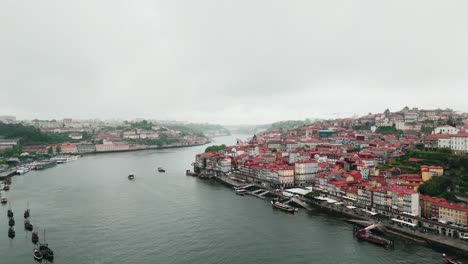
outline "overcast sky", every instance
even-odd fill
[[[19,118],[142,118],[171,119],[228,124],[253,123],[267,123],[280,120],[320,117],[340,117],[384,111],[387,107],[396,112],[405,106],[425,108],[449,108],[468,112],[468,1],[415,1],[354,1],[216,0],[159,1],[151,0],[80,0],[76,1],[58,0],[1,0],[0,5],[0,115],[15,115]]]

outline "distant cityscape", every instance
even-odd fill
[[[5,131],[14,127],[21,130],[19,135],[10,135],[6,137],[0,133],[0,154],[15,146],[21,146],[21,153],[49,153],[51,148],[53,154],[80,154],[106,152],[127,151],[155,148],[200,145],[207,143],[209,138],[229,134],[227,130],[220,126],[204,124],[191,124],[180,122],[157,123],[153,121],[141,120],[126,121],[76,120],[69,118],[59,120],[18,120],[13,116],[0,116],[0,123]],[[33,140],[38,137],[31,138],[31,134],[51,135],[55,139],[50,142],[38,140]],[[38,130],[29,129],[34,128]]]
[[[405,107],[399,111],[391,112],[387,109],[383,113],[371,114],[360,117],[316,121],[287,128],[269,129],[254,135],[247,141],[239,140],[228,146],[218,146],[219,151],[208,150],[195,156],[194,174],[202,176],[213,176],[229,183],[233,181],[255,184],[274,193],[274,189],[289,190],[303,189],[291,193],[305,195],[304,198],[328,200],[350,208],[360,208],[371,216],[378,214],[388,217],[409,228],[419,228],[454,238],[468,237],[468,169],[468,114],[456,112],[450,109],[439,109],[429,110]]]

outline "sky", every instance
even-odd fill
[[[1,0],[0,5],[0,115],[14,115],[20,119],[103,118],[138,118],[165,119],[226,124],[262,124],[291,119],[346,117],[389,110],[397,111],[406,106],[424,108],[450,108],[468,113],[468,48],[468,1],[396,0],[389,1],[361,0],[300,1],[256,0],[171,0],[167,1],[125,0]]]

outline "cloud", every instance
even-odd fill
[[[360,114],[400,108],[406,105],[430,108],[445,107],[466,111],[468,57],[466,27],[468,20],[464,13],[468,4],[464,1],[394,1],[379,3],[372,1],[282,1],[268,0],[244,1],[224,1],[214,0],[186,1],[13,1],[0,2],[0,88],[4,99],[0,107],[0,113],[16,115],[21,118],[95,118],[126,118],[141,117],[161,119],[177,119],[223,123],[265,123],[283,119],[301,119],[310,117]]]

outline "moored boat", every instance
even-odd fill
[[[11,208],[9,208],[7,212],[7,216],[9,217],[13,217],[14,215],[14,214]]]
[[[290,206],[286,204],[281,203],[277,201],[271,201],[272,206],[275,208],[277,208],[287,212],[292,213],[296,212],[296,210],[295,208]]]
[[[33,255],[34,259],[40,262],[43,260],[43,255],[39,249],[38,248],[34,248],[33,253]]]
[[[190,170],[186,170],[186,176],[194,176],[194,177],[198,176],[198,173],[192,172]]]
[[[235,193],[242,196],[246,194],[247,194],[247,190],[241,188],[237,188],[236,190],[235,188]]]
[[[15,236],[15,232],[13,228],[14,227],[10,227],[8,231],[8,235],[10,238],[14,238]]]
[[[161,168],[163,167],[158,167],[158,172],[165,172],[165,169]]]
[[[24,222],[24,228],[29,231],[32,231],[33,229],[33,225],[29,222],[30,221],[26,219]]]
[[[13,217],[10,217],[9,219],[9,223],[8,223],[10,227],[13,227],[15,225],[15,221]]]
[[[24,218],[29,218],[30,214],[30,209],[26,209],[24,213]]]
[[[444,253],[443,255],[442,253],[443,258],[446,263],[455,264],[463,264],[462,262],[449,257]]]
[[[134,176],[135,175],[132,174],[128,175],[128,179],[131,180],[135,179],[134,178]]]
[[[57,161],[51,160],[53,161],[47,161],[38,163],[35,167],[36,170],[41,170],[53,167],[57,165]]]
[[[39,245],[39,249],[43,255],[44,259],[45,259],[52,262],[54,258],[54,254],[52,250],[51,250],[46,242],[45,237],[45,229],[44,231],[44,243],[42,243]]]
[[[16,173],[20,175],[25,174],[31,170],[27,167],[21,167],[17,169]]]
[[[0,200],[1,205],[2,204],[6,204],[7,202],[7,198],[5,197],[1,197]]]
[[[5,185],[3,188],[4,191],[6,191],[10,190],[10,185]]]
[[[33,231],[32,233],[32,237],[31,238],[32,243],[36,244],[39,240],[38,232],[37,231]]]
[[[386,247],[387,248],[393,248],[393,241],[384,238],[376,235],[372,234],[371,230],[377,227],[377,225],[371,225],[371,226],[364,228],[360,228],[356,226],[354,228],[355,236],[360,240],[364,240],[377,245]]]

